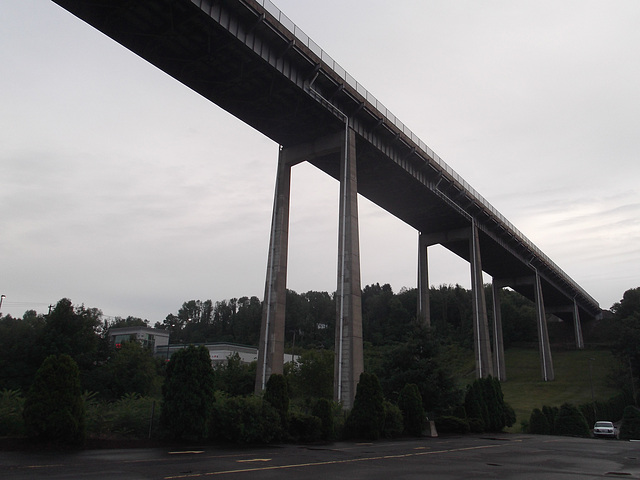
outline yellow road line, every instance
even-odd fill
[[[437,454],[442,453],[451,453],[500,447],[504,445],[484,445],[482,446],[468,447],[445,450],[389,455],[351,459],[320,462],[306,463],[276,466],[269,466],[211,472],[192,474],[184,474],[164,477],[165,480],[171,480],[187,478],[192,478],[240,473],[246,473],[273,470],[281,470],[295,468],[302,468],[327,465],[344,464],[379,460],[396,459]]]

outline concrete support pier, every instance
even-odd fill
[[[288,242],[290,191],[291,165],[287,163],[285,150],[281,148],[279,156],[272,219],[265,289],[256,377],[255,392],[259,393],[263,391],[270,374],[283,374],[284,352],[285,312]]]
[[[484,291],[481,260],[478,229],[474,221],[472,220],[470,242],[471,276],[472,297],[473,303],[473,320],[474,350],[476,366],[476,378],[482,378],[494,375],[487,316],[485,295]]]
[[[418,279],[417,283],[418,287],[417,306],[417,319],[420,324],[429,327],[431,326],[430,317],[430,295],[428,269],[428,246],[426,240],[420,232],[418,242]]]
[[[502,325],[501,308],[500,295],[502,290],[495,280],[492,283],[493,311],[493,349],[494,371],[495,376],[498,380],[503,381],[507,380],[504,355],[503,332]]]
[[[361,289],[359,247],[357,192],[356,148],[355,132],[347,127],[341,153],[340,196],[338,262],[338,271],[336,301],[337,316],[336,320],[335,353],[334,398],[347,410],[352,408],[360,375],[364,370],[362,330]]]
[[[574,329],[576,344],[576,349],[584,349],[584,342],[579,312],[578,306],[576,301],[574,297],[573,306],[573,313]]]
[[[539,348],[542,377],[543,381],[553,381],[555,377],[549,341],[545,310],[542,292],[541,280],[538,272],[536,269],[534,281],[534,290],[538,331]]]

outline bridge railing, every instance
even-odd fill
[[[275,18],[305,46],[315,54],[341,78],[372,105],[384,118],[403,133],[426,154],[428,158],[436,164],[444,171],[483,207],[494,215],[512,235],[523,243],[543,262],[556,271],[571,285],[585,297],[597,305],[596,301],[519,230],[456,172],[390,111],[358,82],[326,52],[292,21],[275,5],[269,0],[256,0],[263,8]]]

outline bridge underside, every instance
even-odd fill
[[[357,176],[359,193],[424,234],[440,235],[446,240],[436,242],[469,261],[469,249],[467,240],[446,241],[447,233],[470,227],[472,218],[459,207],[467,203],[473,215],[474,201],[462,191],[445,182],[438,188],[442,174],[427,163],[413,162],[421,180],[387,155],[390,149],[410,157],[412,153],[394,130],[385,127],[377,116],[364,114],[363,103],[354,102],[348,88],[338,84],[329,76],[317,75],[322,63],[309,62],[314,55],[289,38],[290,34],[277,23],[266,21],[260,5],[253,0],[216,2],[203,0],[53,0],[63,7],[189,87],[285,147],[308,144],[344,130],[344,120],[304,90],[311,84],[349,117],[357,115]],[[502,236],[504,228],[486,216],[478,219],[483,270],[495,278],[505,279],[508,285],[532,300],[535,296],[531,285],[517,280],[532,275],[527,248]],[[545,302],[550,307],[564,307],[573,301],[555,283],[555,279],[542,273]],[[315,166],[338,180],[340,160],[338,151],[308,160]],[[595,316],[598,310],[579,305],[582,316]]]
[[[357,180],[359,193],[424,234],[443,237],[443,246],[469,261],[468,240],[446,240],[448,233],[471,227],[471,217],[459,207],[466,204],[473,215],[475,202],[462,191],[445,182],[439,187],[442,174],[427,163],[413,162],[420,179],[388,156],[389,149],[410,158],[415,149],[409,149],[399,134],[366,109],[344,85],[339,84],[329,75],[318,75],[322,63],[310,61],[314,54],[290,38],[291,34],[276,22],[266,21],[260,5],[253,0],[216,2],[203,0],[53,0],[60,5],[203,96],[285,147],[308,144],[344,130],[344,119],[305,91],[310,84],[349,117],[357,117]],[[534,288],[528,283],[517,280],[532,275],[527,248],[503,235],[505,229],[477,208],[479,231],[483,270],[495,278],[504,279],[507,284],[530,299],[534,299]],[[550,307],[565,307],[572,301],[552,275],[541,274],[546,304]],[[312,164],[338,180],[339,176],[340,154],[334,152],[308,159]],[[581,314],[588,317],[596,315],[598,310],[579,303]]]

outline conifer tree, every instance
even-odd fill
[[[163,401],[160,421],[168,436],[177,439],[202,439],[207,437],[209,420],[211,415],[214,399],[214,374],[209,353],[206,347],[189,346],[173,354],[167,367],[165,382],[162,389]]]
[[[81,444],[85,438],[85,411],[79,375],[79,368],[75,361],[67,354],[48,356],[37,372],[34,381],[26,397],[23,415],[26,427],[31,437],[44,441],[51,441],[68,444]]]

